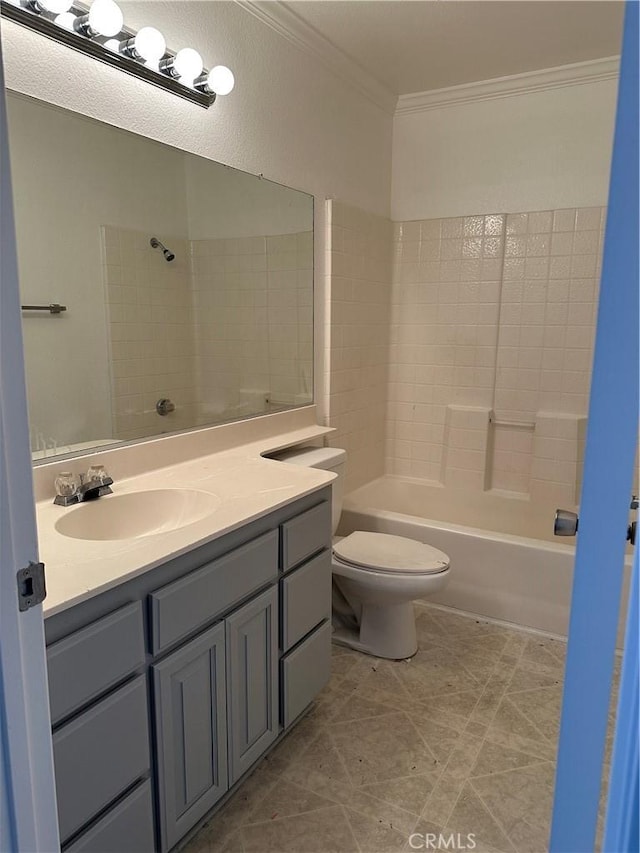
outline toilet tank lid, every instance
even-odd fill
[[[346,451],[336,448],[320,447],[294,447],[274,454],[270,454],[269,458],[276,459],[291,464],[320,469],[330,470],[346,462]]]

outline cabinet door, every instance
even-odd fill
[[[205,815],[228,788],[227,757],[224,637],[224,623],[219,623],[153,667],[158,760],[158,774],[161,848],[164,852],[174,846],[187,831]]]
[[[228,680],[229,774],[231,785],[251,766],[275,739],[278,734],[278,602],[277,587],[273,587],[240,608],[226,620],[226,647]]]

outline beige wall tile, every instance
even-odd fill
[[[587,409],[605,209],[591,208],[502,214],[393,224],[394,252],[390,306],[389,355],[385,452],[387,473],[426,477],[458,486],[499,489],[527,494],[533,499],[548,502],[575,499],[580,456],[580,435]],[[468,428],[453,425],[450,412],[464,406],[495,411],[494,420],[522,422],[526,427]],[[547,422],[538,412],[546,410],[570,432],[553,446],[553,457],[542,456],[551,446],[538,443]],[[447,425],[439,435],[426,437],[417,432],[423,425]]]

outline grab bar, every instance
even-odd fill
[[[51,303],[47,305],[21,305],[21,311],[47,311],[51,314],[59,314],[67,310],[67,306],[57,303]]]

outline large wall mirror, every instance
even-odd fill
[[[32,450],[35,459],[278,411],[313,402],[313,200],[312,196],[30,98],[8,94],[9,127]]]

